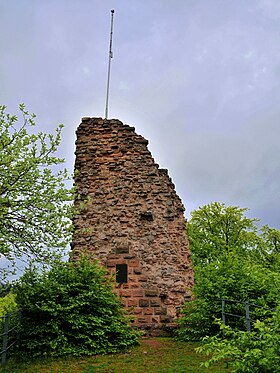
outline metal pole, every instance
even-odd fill
[[[4,366],[6,365],[7,348],[8,342],[9,323],[10,314],[6,314],[4,320],[4,330],[3,337],[2,350],[2,354],[1,365]]]
[[[222,320],[224,325],[226,325],[226,321],[225,308],[225,299],[222,299]]]
[[[245,302],[245,306],[246,318],[246,323],[247,329],[250,333],[251,329],[250,317],[249,310],[249,302]]]
[[[112,8],[111,13],[111,29],[110,36],[109,55],[108,67],[107,86],[106,96],[105,115],[105,119],[107,119],[108,115],[108,110],[109,92],[110,79],[111,61],[112,57],[113,59],[112,46],[113,28],[113,21],[114,11]]]

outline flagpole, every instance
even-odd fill
[[[108,68],[107,85],[106,96],[105,115],[105,119],[107,119],[108,115],[108,107],[109,95],[110,77],[111,64],[111,60],[113,57],[112,47],[113,29],[113,21],[114,11],[112,8],[111,13],[111,27],[110,38],[109,53]]]

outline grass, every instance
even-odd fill
[[[208,359],[196,353],[195,348],[200,344],[196,343],[179,342],[169,338],[159,338],[155,339],[142,339],[140,346],[131,349],[125,353],[110,355],[100,355],[88,357],[72,358],[62,358],[52,359],[48,358],[34,361],[17,361],[12,359],[8,360],[6,368],[0,368],[0,372],[19,373],[93,373],[99,372],[110,373],[182,373],[194,372],[196,373],[211,372],[221,373],[225,372],[229,373],[229,370],[225,368],[224,364],[218,364],[207,369],[200,367],[200,363]]]

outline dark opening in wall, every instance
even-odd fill
[[[116,282],[119,283],[127,283],[128,281],[128,277],[127,264],[116,264]]]
[[[143,211],[140,215],[140,219],[146,221],[153,221],[154,219],[152,212],[148,211],[144,212]]]

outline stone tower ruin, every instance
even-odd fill
[[[114,119],[110,120],[85,117],[77,130],[75,172],[76,170],[75,182],[79,195],[75,202],[80,211],[74,218],[74,233],[72,245],[72,255],[75,260],[84,252],[90,252],[113,274],[116,282],[115,289],[122,299],[123,304],[135,317],[134,324],[146,330],[146,334],[157,335],[164,326],[168,329],[174,325],[174,318],[178,315],[180,307],[190,297],[193,283],[193,273],[190,261],[190,255],[184,215],[184,207],[166,170],[159,168],[147,147],[148,141],[136,133],[134,128]]]

